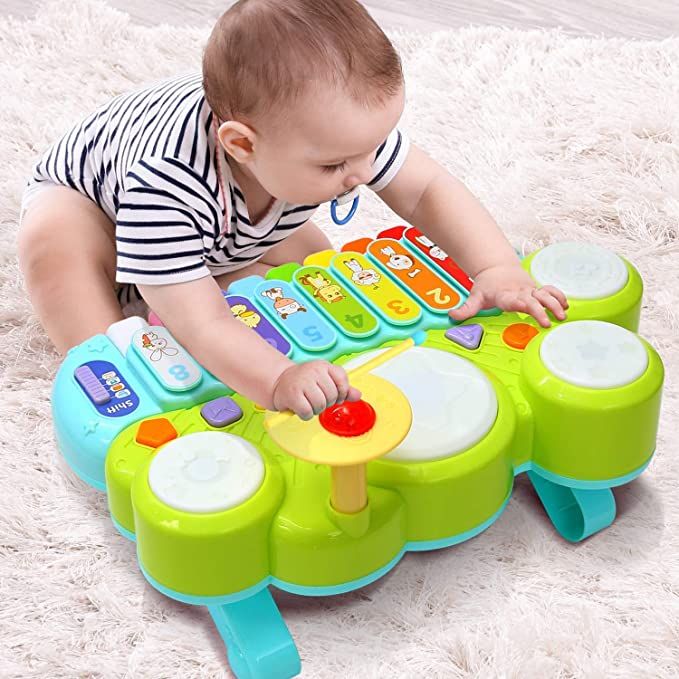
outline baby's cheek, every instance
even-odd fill
[[[291,190],[298,194],[298,202],[303,203],[320,203],[328,200],[334,196],[335,187],[334,183],[322,177],[320,178],[314,173],[301,173],[295,177],[290,174],[290,186]]]

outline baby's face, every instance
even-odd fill
[[[247,167],[269,195],[296,204],[316,204],[330,200],[360,184],[365,184],[372,179],[372,165],[378,148],[396,126],[403,110],[404,94],[402,90],[379,106],[368,108],[354,102],[347,96],[329,87],[295,106],[285,122],[268,131],[264,125],[258,137],[252,162]]]

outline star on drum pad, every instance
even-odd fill
[[[577,348],[582,358],[587,361],[599,360],[600,361],[606,358],[608,351],[608,347],[589,339],[587,343],[579,345]]]
[[[596,263],[590,262],[582,262],[575,265],[574,270],[575,274],[579,277],[583,277],[585,276],[590,277],[599,270],[600,266]]]

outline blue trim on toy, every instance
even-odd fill
[[[496,307],[492,307],[487,309],[482,309],[477,312],[474,318],[477,317],[493,317],[502,315],[504,312],[500,309]],[[471,320],[470,318],[466,320]]]
[[[648,460],[641,466],[628,474],[610,479],[595,481],[591,481],[579,480],[555,474],[543,468],[531,461],[522,464],[514,469],[514,475],[517,476],[522,473],[531,471],[539,475],[548,481],[563,486],[575,489],[586,490],[603,490],[627,484],[638,477],[649,465],[654,455],[654,450]]]
[[[136,542],[136,535],[132,532],[123,527],[111,514],[111,519],[114,526],[122,536],[133,542]]]
[[[78,463],[80,457],[77,453],[73,451],[67,446],[64,445],[60,447],[62,455],[70,468],[81,481],[101,492],[106,492],[106,484],[105,482],[90,476],[84,472]]]
[[[480,525],[465,532],[451,537],[437,540],[408,542],[386,565],[367,575],[349,582],[331,586],[313,587],[298,585],[269,576],[251,587],[229,595],[211,596],[197,596],[184,594],[167,588],[154,579],[144,568],[139,559],[139,566],[144,576],[153,587],[165,595],[181,602],[193,605],[218,606],[234,603],[252,597],[270,585],[296,595],[317,597],[338,595],[364,587],[384,576],[397,565],[406,552],[429,551],[446,548],[473,538],[485,530],[497,520],[508,504],[510,498],[509,494],[500,508],[488,519]],[[113,519],[116,529],[124,536],[135,542],[135,536]]]
[[[336,199],[332,199],[330,207],[331,216],[336,225],[345,225],[351,220],[354,215],[356,211],[358,206],[359,196],[357,195],[353,200],[351,207],[348,213],[344,218],[340,219],[337,214],[337,208],[338,204]]]
[[[638,477],[650,463],[652,455],[645,464],[627,475],[603,481],[580,481],[552,473],[529,461],[514,468],[514,476],[526,472],[557,531],[566,539],[573,542],[578,542],[610,525],[614,519],[616,511],[614,498],[610,488],[626,484]],[[383,567],[361,578],[342,584],[324,587],[309,587],[283,581],[271,576],[245,590],[227,595],[211,597],[199,597],[183,594],[166,588],[149,575],[139,561],[141,571],[152,586],[170,598],[193,605],[222,605],[235,602],[253,596],[270,585],[294,594],[305,596],[330,596],[344,593],[364,587],[382,577],[396,566],[407,551],[427,551],[445,548],[473,538],[488,528],[504,510],[509,500],[509,494],[500,509],[484,523],[462,534],[438,540],[409,542]],[[135,535],[111,517],[115,527],[127,539],[136,541]]]
[[[140,570],[149,583],[164,595],[187,604],[207,606],[219,633],[225,644],[231,668],[238,679],[267,679],[273,675],[282,679],[296,676],[301,670],[301,662],[297,649],[285,623],[272,598],[267,586],[271,585],[294,594],[309,596],[329,596],[343,593],[366,586],[382,577],[396,566],[407,551],[426,551],[445,548],[472,538],[481,533],[494,523],[507,506],[511,492],[501,506],[490,518],[475,528],[452,537],[438,540],[408,542],[391,561],[381,568],[368,575],[350,582],[330,587],[304,587],[269,577],[249,588],[233,594],[214,597],[200,597],[182,594],[160,584],[146,571],[138,558]],[[136,543],[135,534],[126,529],[111,517],[115,527],[125,537]]]
[[[423,330],[417,330],[412,336],[413,343],[418,346],[423,344],[427,339],[427,333]]]
[[[491,526],[499,517],[505,509],[511,497],[511,491],[500,508],[487,520],[478,526],[465,532],[449,538],[429,541],[419,541],[407,543],[407,547],[408,551],[428,551],[445,548],[455,545],[477,536]]]

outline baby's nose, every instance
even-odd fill
[[[370,183],[372,176],[372,155],[354,163],[346,177],[344,179],[344,184],[348,190],[358,185]]]
[[[369,183],[372,178],[372,173],[370,167],[359,171],[354,171],[349,175],[345,177],[343,183],[347,190],[354,188],[356,186]]]

